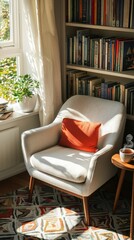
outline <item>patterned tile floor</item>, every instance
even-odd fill
[[[27,202],[28,195],[28,191],[27,187],[19,189],[8,194],[0,196],[0,240],[33,240],[42,239],[70,240],[125,240],[129,239],[130,211],[131,199],[131,195],[125,191],[121,194],[118,204],[117,212],[113,215],[112,210],[115,194],[117,182],[115,177],[114,180],[110,181],[91,196],[89,200],[90,213],[91,217],[91,226],[87,227],[83,221],[83,210],[81,201],[76,198],[66,194],[61,193],[51,188],[39,185],[35,186],[32,203]],[[124,186],[124,187],[128,192],[128,187]]]

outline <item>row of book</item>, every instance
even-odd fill
[[[132,80],[123,80],[122,82],[116,81],[108,80],[91,75],[87,72],[78,70],[71,69],[67,69],[66,75],[67,85],[67,96],[68,98],[74,95],[86,95],[98,97],[115,101],[118,101],[122,103],[126,106],[127,112],[129,114],[134,115],[134,81]]]
[[[94,25],[103,25],[117,27],[130,28],[134,28],[134,0],[67,0],[66,3],[66,21],[69,22],[75,22],[86,23]]]
[[[90,36],[90,32],[89,29],[81,29],[76,31],[76,35],[75,33],[74,36],[67,36],[66,44],[67,60],[67,64],[75,64],[88,66],[90,67],[119,72],[134,69],[134,39],[124,39],[111,37],[111,38],[104,37]]]

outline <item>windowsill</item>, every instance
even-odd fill
[[[6,119],[4,120],[0,120],[0,126],[4,125],[8,123],[11,123],[17,120],[29,117],[29,116],[33,116],[38,114],[39,113],[38,110],[31,112],[27,113],[23,113],[23,112],[18,110],[14,110],[10,116]]]

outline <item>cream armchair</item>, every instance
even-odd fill
[[[30,176],[30,181],[29,185],[30,193],[30,197],[32,197],[33,187],[36,179],[43,181],[44,183],[62,191],[82,199],[83,203],[85,218],[85,222],[88,226],[90,223],[90,219],[88,201],[88,197],[95,191],[116,174],[117,169],[111,164],[111,157],[114,153],[118,152],[122,145],[123,136],[126,117],[125,109],[124,105],[118,102],[87,96],[76,95],[68,99],[63,105],[54,121],[49,125],[26,131],[22,135],[22,149],[26,168]],[[95,122],[101,122],[100,134],[98,144],[98,151],[95,153],[91,153],[65,147],[57,145],[60,136],[62,119],[64,118],[69,118],[86,121]],[[81,181],[77,181],[76,172],[82,175]]]

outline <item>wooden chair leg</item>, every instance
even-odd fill
[[[88,197],[83,197],[83,206],[84,210],[85,220],[84,221],[86,225],[89,225],[90,223],[90,219],[89,208],[88,201]]]
[[[29,201],[33,200],[32,199],[33,190],[35,182],[35,179],[31,176],[30,175],[29,188]]]

